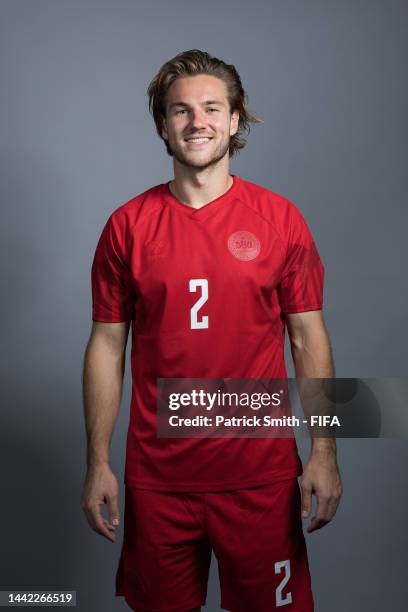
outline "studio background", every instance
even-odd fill
[[[104,612],[128,609],[123,600],[114,597],[114,582],[123,528],[114,546],[89,529],[79,504],[85,469],[85,441],[81,397],[81,375],[83,355],[91,326],[90,268],[97,241],[110,212],[140,192],[172,178],[172,164],[147,109],[146,87],[164,61],[185,50],[197,47],[236,65],[249,96],[249,108],[264,122],[253,127],[246,147],[232,163],[230,171],[292,199],[307,219],[326,269],[324,309],[339,377],[401,377],[406,376],[407,312],[406,235],[407,88],[406,75],[408,4],[402,1],[311,1],[194,2],[180,1],[3,0],[0,5],[1,135],[2,402],[0,448],[1,482],[1,514],[0,590],[76,590],[80,612]],[[408,443],[404,440],[339,440],[339,461],[345,489],[338,513],[330,526],[306,536],[317,612],[379,612],[385,609],[401,612],[407,607],[406,553],[408,542],[406,524]],[[128,360],[123,401],[112,444],[111,465],[120,482],[122,518],[124,453],[130,401],[130,365]],[[206,610],[219,611],[219,587],[213,563]],[[300,441],[301,459],[307,459],[309,443]]]

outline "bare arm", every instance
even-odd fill
[[[335,438],[320,438],[312,437],[310,457],[304,469],[301,481],[302,497],[302,516],[307,518],[311,509],[311,497],[314,492],[317,499],[317,510],[308,527],[309,532],[322,527],[332,519],[339,503],[342,491],[342,485],[337,462]],[[335,374],[330,342],[324,320],[322,310],[289,314],[286,320],[291,346],[292,355],[297,378],[334,378]]]
[[[84,412],[87,441],[87,472],[81,500],[81,504],[90,525],[94,530],[111,540],[115,541],[115,528],[119,521],[118,494],[119,489],[117,481],[109,466],[109,447],[121,400],[125,362],[125,354],[130,322],[116,323],[94,323],[85,353],[83,373],[83,390]],[[104,520],[101,513],[101,506],[104,502],[108,504],[109,521]]]

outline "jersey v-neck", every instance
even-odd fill
[[[162,196],[166,204],[195,220],[203,220],[216,213],[220,207],[224,207],[235,199],[239,191],[240,178],[235,174],[231,174],[233,182],[229,189],[225,193],[197,209],[187,204],[182,202],[174,196],[169,187],[171,181],[162,184]]]

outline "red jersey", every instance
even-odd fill
[[[100,322],[132,321],[132,395],[126,457],[125,481],[129,486],[157,490],[190,491],[212,491],[244,488],[300,476],[302,467],[294,438],[158,438],[156,428],[157,378],[287,378],[284,358],[285,314],[322,309],[324,270],[308,226],[296,206],[285,198],[233,174],[233,184],[226,193],[198,209],[183,204],[171,193],[168,182],[156,186],[133,198],[114,211],[105,225],[97,246],[92,267],[93,320]]]

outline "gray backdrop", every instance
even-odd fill
[[[155,133],[147,108],[146,86],[162,63],[177,53],[197,46],[237,66],[249,95],[250,109],[265,122],[252,128],[247,147],[232,164],[232,172],[291,198],[307,218],[326,268],[325,313],[332,340],[338,377],[404,376],[406,372],[406,210],[407,3],[403,1],[266,0],[210,2],[161,1],[2,0],[1,5],[1,99],[2,305],[1,548],[0,589],[77,589],[80,611],[100,612],[128,609],[123,600],[114,598],[114,577],[121,544],[111,545],[88,528],[79,506],[85,464],[80,382],[83,354],[91,326],[90,266],[99,233],[112,210],[149,187],[172,178],[171,160]],[[405,440],[353,440],[339,441],[339,460],[344,481],[344,497],[334,522],[307,537],[317,612],[407,610],[406,527],[408,446]],[[124,445],[129,412],[129,367],[123,403],[112,445],[112,466],[122,483],[124,464]],[[207,610],[219,610],[218,583],[213,562]],[[307,456],[307,441],[299,446],[304,460]]]

